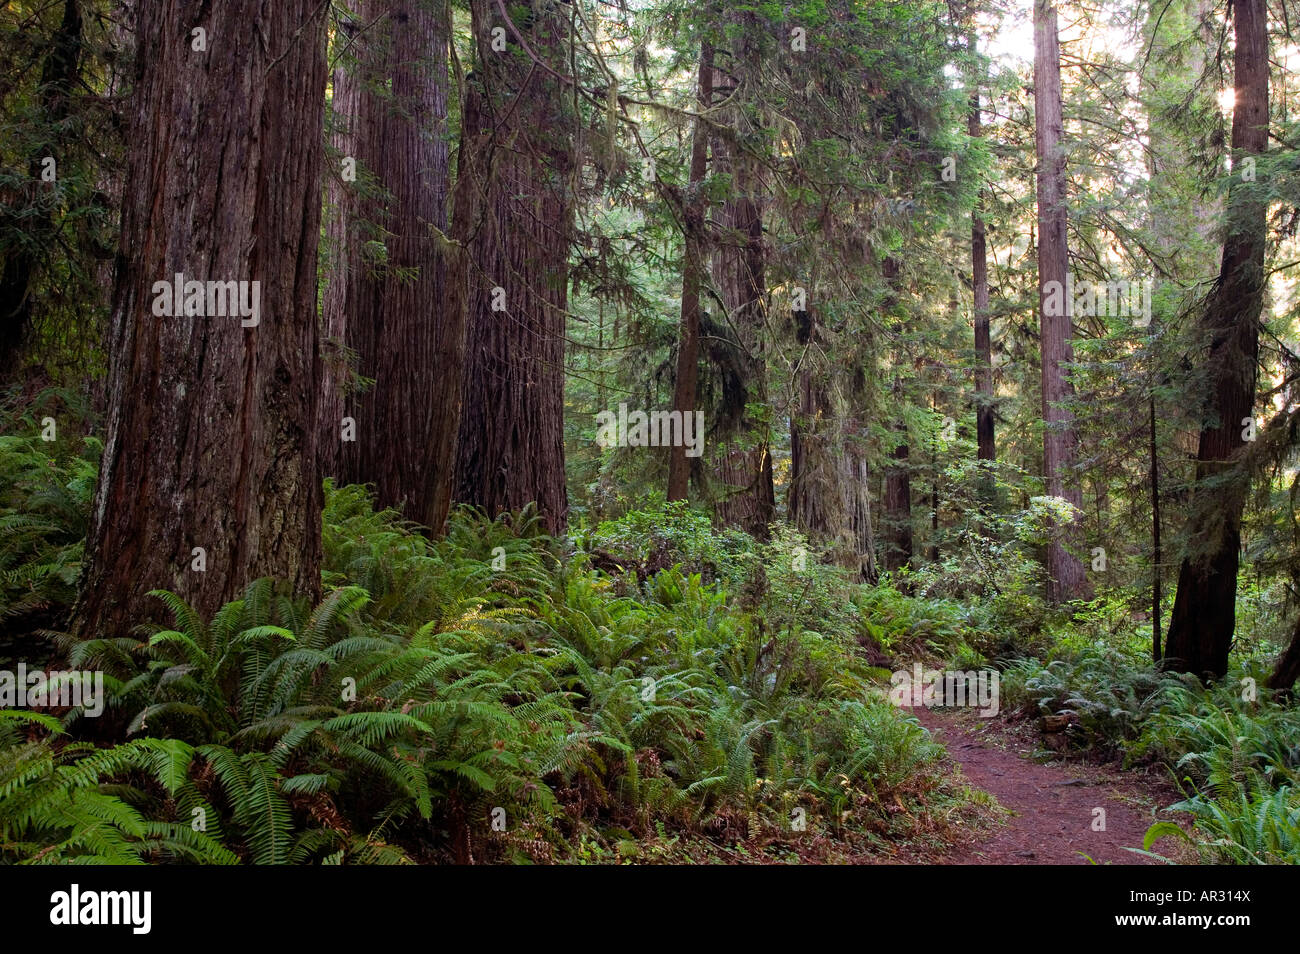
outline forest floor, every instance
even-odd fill
[[[1156,860],[1125,849],[1141,848],[1145,832],[1157,818],[1156,811],[1182,798],[1160,769],[1121,770],[1113,764],[1099,765],[1077,760],[1042,762],[1035,760],[1044,750],[1033,722],[1010,722],[1002,718],[984,719],[971,710],[941,710],[918,708],[914,714],[946,749],[971,788],[990,794],[1005,811],[1002,821],[970,829],[965,837],[921,862],[931,864],[971,865],[1096,864],[1159,864]],[[1180,846],[1167,837],[1151,847],[1154,852],[1178,859]],[[1093,830],[1101,818],[1096,809],[1104,809],[1104,830]]]

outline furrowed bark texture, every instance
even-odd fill
[[[563,439],[564,336],[572,222],[571,177],[574,163],[568,85],[532,60],[534,55],[562,76],[567,74],[568,7],[558,4],[540,11],[525,24],[509,24],[491,0],[473,0],[472,14],[479,55],[467,95],[465,135],[470,139],[466,170],[474,176],[472,201],[457,199],[457,217],[465,210],[474,220],[456,228],[467,232],[466,295],[467,331],[466,364],[454,490],[455,501],[475,505],[494,515],[535,502],[550,532],[564,529],[567,513]],[[504,51],[492,50],[491,30],[503,26],[509,41]]]
[[[205,615],[237,595],[247,582],[267,574],[288,582],[296,594],[315,597],[320,589],[320,484],[316,469],[315,415],[319,373],[316,303],[325,52],[322,9],[315,0],[231,0],[211,6],[197,22],[193,3],[157,0],[138,8],[138,54],[123,224],[111,319],[109,404],[105,447],[86,551],[88,565],[75,618],[83,636],[122,636],[161,607],[145,594],[158,586],[176,591]],[[260,281],[260,324],[245,329],[239,317],[155,316],[153,283],[172,281],[176,272],[198,281]],[[207,51],[192,50],[191,30],[206,30]],[[206,551],[206,571],[190,569],[199,546]]]
[[[355,439],[339,443],[338,476],[342,482],[373,484],[378,506],[398,508],[410,519],[438,531],[445,520],[458,419],[463,313],[447,306],[445,259],[437,236],[445,231],[448,184],[447,101],[447,47],[450,30],[446,0],[407,0],[390,3],[367,0],[361,22],[374,25],[359,39],[358,74],[350,83],[361,88],[342,102],[344,112],[356,109],[353,149],[359,165],[374,174],[378,194],[368,199],[345,198],[341,226],[349,269],[339,276],[345,288],[327,298],[326,321],[330,334],[341,328],[348,349],[356,355],[358,374],[375,383],[363,392],[346,395],[342,414],[355,422]],[[367,241],[384,246],[382,263],[355,251]],[[324,439],[338,441],[342,430],[337,422],[324,433]]]

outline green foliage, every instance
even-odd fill
[[[1106,645],[1090,645],[1076,652],[1061,648],[1058,657],[1045,665],[1035,658],[1021,660],[1007,667],[1002,676],[1001,689],[1004,705],[1037,715],[1065,715],[1073,718],[1069,731],[1073,741],[1080,745],[1092,745],[1111,750],[1122,741],[1137,739],[1146,721],[1163,701],[1162,690],[1168,687],[1186,685],[1186,677],[1157,673],[1149,663]]]
[[[668,566],[677,563],[732,585],[740,585],[746,580],[757,557],[755,541],[747,535],[735,530],[715,530],[708,515],[681,502],[659,503],[633,510],[616,519],[604,521],[579,539],[590,548],[607,550],[615,555],[646,565]]]
[[[0,624],[57,625],[74,598],[102,446],[97,438],[78,436],[82,411],[77,400],[66,392],[49,388],[28,404],[5,409],[0,415],[4,433],[0,435]],[[43,439],[49,432],[49,419],[54,421],[54,440]]]
[[[1275,788],[1300,782],[1300,711],[1266,697],[1246,702],[1240,687],[1232,682],[1207,691],[1195,686],[1172,686],[1162,694],[1160,705],[1143,728],[1140,738],[1130,747],[1134,757],[1154,757],[1171,764],[1182,781],[1198,788],[1205,787],[1217,797],[1234,796],[1238,793],[1270,792]]]
[[[1241,791],[1222,796],[1199,794],[1171,806],[1171,810],[1188,811],[1194,816],[1203,840],[1196,845],[1203,864],[1241,864],[1292,865],[1300,863],[1300,794],[1292,785],[1286,785],[1273,792]]]
[[[312,608],[261,579],[206,620],[169,591],[155,591],[174,622],[146,637],[64,641],[72,665],[105,672],[109,725],[121,725],[126,740],[100,749],[70,734],[86,722],[10,712],[0,724],[0,858],[12,862],[395,863],[476,856],[547,860],[572,854],[571,841],[614,845],[659,823],[716,837],[790,828],[796,809],[836,827],[872,818],[889,827],[884,798],[914,787],[941,751],[915,721],[906,719],[873,686],[873,673],[843,640],[804,628],[791,608],[798,571],[773,570],[768,602],[783,614],[775,627],[761,602],[744,608],[724,587],[675,565],[652,575],[637,595],[618,595],[619,582],[577,560],[563,560],[532,512],[490,520],[468,509],[454,513],[445,538],[432,544],[388,512],[374,513],[362,489],[326,487],[326,595]],[[802,542],[778,536],[765,552],[779,564]],[[488,823],[495,808],[504,808],[508,831],[492,832]],[[567,808],[576,800],[587,807],[580,821]]]

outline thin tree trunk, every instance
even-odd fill
[[[996,461],[994,407],[987,253],[986,228],[978,204],[972,215],[972,272],[975,356],[976,360],[975,377],[978,461]],[[979,91],[977,87],[971,97],[968,130],[972,138],[982,137],[982,129]],[[974,34],[971,33],[971,48],[974,49]]]
[[[1153,388],[1149,397],[1150,415],[1150,476],[1151,488],[1153,559],[1152,574],[1152,615],[1153,637],[1152,645],[1153,661],[1158,664],[1161,660],[1162,598],[1162,568],[1163,554],[1161,542],[1161,528],[1158,441],[1155,392]]]
[[[901,415],[893,423],[892,430],[900,436],[890,455],[892,463],[886,466],[883,504],[887,536],[884,558],[886,570],[897,570],[911,566],[913,555],[913,537],[908,430],[906,422]],[[882,265],[882,272],[889,289],[885,305],[886,309],[892,309],[898,302],[899,261],[892,257],[886,257]],[[895,376],[892,389],[895,405],[901,407],[905,399],[901,378]]]
[[[138,54],[123,223],[110,332],[110,396],[105,447],[86,550],[88,564],[74,618],[84,636],[124,636],[160,608],[147,591],[161,587],[175,591],[208,614],[256,578],[273,575],[307,598],[320,593],[320,482],[316,469],[315,413],[319,374],[316,304],[323,108],[326,72],[323,8],[314,0],[224,0],[196,22],[192,3],[156,0],[138,8]],[[176,273],[196,282],[245,282],[250,304],[259,281],[258,323],[244,327],[240,316],[160,316]],[[208,51],[192,50],[191,30],[205,28]]]
[[[700,351],[700,294],[705,262],[705,222],[707,215],[707,198],[703,193],[702,184],[706,173],[708,134],[702,122],[697,120],[693,129],[688,188],[683,202],[684,240],[683,280],[679,342],[674,388],[673,409],[681,414],[683,420],[696,410]],[[687,449],[683,443],[670,449],[667,501],[686,500],[688,495],[691,459],[686,456]],[[697,108],[702,111],[708,109],[712,103],[713,47],[707,42],[702,45],[698,79]]]
[[[714,506],[716,520],[720,525],[739,528],[765,539],[776,509],[770,443],[770,419],[754,415],[753,408],[767,406],[766,331],[767,309],[766,266],[761,207],[761,185],[756,161],[730,142],[718,137],[713,146],[715,173],[731,178],[732,187],[718,214],[720,236],[713,252],[713,278],[727,313],[723,318],[722,342],[714,342],[715,363],[728,367],[735,387],[723,388],[724,395],[715,430],[719,437],[713,458],[718,490]],[[733,70],[753,70],[757,53],[746,46],[750,33],[742,30],[727,62]],[[748,118],[741,105],[729,108],[729,120],[737,132]],[[740,77],[737,97],[747,97],[748,83]],[[728,84],[728,76],[715,74],[714,88]]]
[[[870,477],[868,462],[867,436],[860,420],[851,415],[843,424],[843,452],[838,461],[842,470],[840,487],[845,499],[845,510],[848,516],[846,527],[850,535],[851,544],[850,551],[854,557],[850,568],[856,570],[856,577],[860,582],[875,583],[878,573],[876,561],[873,517],[871,508]],[[866,376],[860,367],[853,372],[853,387],[850,394],[853,409],[864,408],[866,400]]]
[[[563,530],[567,514],[563,435],[564,337],[568,286],[568,256],[571,242],[573,147],[564,85],[522,51],[513,33],[517,29],[527,37],[530,50],[562,76],[568,73],[565,51],[569,28],[563,4],[538,14],[527,24],[505,25],[494,2],[472,0],[473,30],[479,46],[474,79],[481,102],[466,110],[466,132],[476,153],[466,166],[475,177],[474,221],[468,228],[466,367],[453,498],[496,515],[535,502],[550,532]],[[501,25],[510,39],[507,51],[491,50],[491,29]]]
[[[358,183],[363,183],[366,170],[362,162],[362,100],[368,85],[377,82],[369,58],[371,43],[363,30],[365,23],[361,0],[341,0],[347,4],[338,14],[335,43],[338,62],[332,74],[328,129],[333,167],[326,170],[325,243],[328,259],[320,314],[322,362],[322,385],[318,408],[319,430],[318,465],[323,476],[339,478],[343,435],[345,399],[355,371],[347,350],[347,318],[357,309],[357,296],[362,283],[363,215]]]
[[[891,453],[891,463],[886,466],[884,498],[883,502],[888,538],[884,556],[884,563],[887,570],[898,570],[910,566],[913,555],[913,531],[912,527],[909,446],[906,440],[906,424],[897,423],[894,430],[901,435],[901,442],[897,444]]]
[[[1039,238],[1038,253],[1041,335],[1042,413],[1044,424],[1044,476],[1048,495],[1063,498],[1081,510],[1082,495],[1073,471],[1076,449],[1073,415],[1067,406],[1074,392],[1066,376],[1066,366],[1073,361],[1071,310],[1066,294],[1068,262],[1065,159],[1062,146],[1063,126],[1059,48],[1056,7],[1050,0],[1035,0],[1035,109]],[[1083,596],[1087,589],[1083,565],[1065,544],[1077,542],[1077,523],[1054,527],[1047,553],[1048,593],[1052,602],[1063,602]]]
[[[1164,656],[1167,665],[1174,670],[1219,678],[1225,675],[1234,631],[1241,520],[1248,488],[1246,474],[1232,474],[1235,456],[1243,444],[1243,421],[1254,413],[1259,327],[1266,282],[1264,268],[1267,234],[1267,205],[1256,183],[1244,179],[1255,156],[1264,154],[1268,140],[1268,57],[1267,12],[1264,0],[1238,0],[1233,4],[1235,37],[1234,68],[1235,101],[1232,128],[1232,146],[1236,165],[1228,201],[1228,227],[1219,277],[1204,306],[1202,324],[1209,337],[1209,414],[1199,438],[1194,499],[1188,526],[1189,550],[1182,562]]]
[[[938,456],[938,449],[937,442],[932,440],[930,444],[930,525],[931,533],[926,556],[927,562],[938,563],[940,556],[940,549],[938,543],[940,524],[940,502]],[[938,409],[933,403],[931,408]]]
[[[828,471],[836,451],[826,431],[833,425],[831,409],[825,391],[815,380],[817,372],[811,366],[811,354],[820,350],[817,306],[810,303],[806,310],[793,312],[796,342],[803,350],[798,379],[798,397],[796,409],[790,421],[791,459],[790,465],[791,477],[787,501],[790,523],[812,538],[824,539],[834,520],[828,511],[835,480]]]

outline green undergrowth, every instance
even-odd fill
[[[6,660],[102,671],[108,710],[93,720],[74,709],[0,710],[0,862],[406,863],[489,861],[600,863],[838,861],[907,856],[942,842],[948,822],[977,807],[950,777],[929,734],[887,700],[890,671],[913,666],[1000,669],[1003,713],[1067,716],[1069,752],[1166,767],[1183,796],[1173,807],[1203,861],[1238,863],[1298,861],[1300,720],[1294,705],[1261,689],[1282,625],[1258,614],[1225,682],[1209,689],[1151,666],[1148,629],[1134,623],[1125,601],[1104,596],[1063,613],[1044,606],[1016,549],[997,549],[974,529],[954,539],[944,565],[859,585],[797,531],[776,527],[767,542],[712,526],[707,516],[679,504],[659,504],[554,540],[530,511],[490,520],[468,509],[454,512],[444,538],[430,541],[389,511],[376,513],[363,487],[325,488],[323,594],[313,604],[264,579],[206,618],[171,593],[156,592],[157,622],[126,638],[82,640],[63,632],[75,593],[100,449],[70,395],[50,391],[7,415],[0,456],[0,652]],[[980,577],[993,560],[1014,573]]]
[[[138,636],[83,640],[64,634],[57,645],[72,667],[104,672],[108,708],[95,720],[75,709],[32,713],[5,710],[0,726],[0,857],[6,862],[390,863],[455,861],[600,862],[675,860],[837,860],[897,850],[910,838],[931,837],[960,801],[940,769],[941,749],[918,724],[887,702],[880,671],[867,663],[856,640],[865,625],[811,628],[818,611],[777,562],[759,585],[745,556],[707,582],[702,572],[676,562],[644,577],[600,571],[572,543],[548,538],[531,512],[490,519],[467,509],[453,513],[446,538],[430,542],[389,512],[374,512],[362,487],[326,488],[324,596],[313,605],[262,579],[206,619],[171,592],[154,593],[164,623]],[[829,572],[813,583],[827,600],[844,581]],[[841,623],[876,605],[869,600],[840,609]]]

